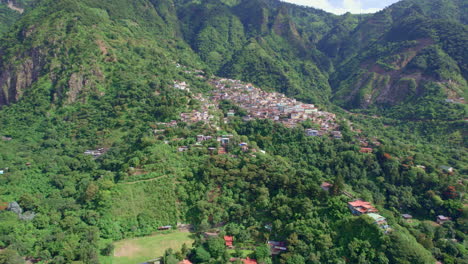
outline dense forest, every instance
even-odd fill
[[[339,16],[274,0],[101,0],[62,0],[0,1],[0,264],[32,263],[105,263],[114,253],[115,241],[154,234],[161,227],[188,224],[196,242],[160,256],[163,263],[178,263],[185,259],[195,263],[239,263],[247,257],[261,263],[303,264],[316,263],[468,263],[466,239],[468,213],[465,194],[467,181],[466,118],[465,94],[467,90],[467,5],[461,0],[404,0],[375,14]],[[306,120],[291,128],[272,120],[247,118],[252,113],[228,100],[217,102],[211,95],[219,78],[240,80],[270,92],[276,91],[334,114],[338,130],[318,135],[307,133],[324,128],[314,120]],[[369,202],[386,224],[379,224],[372,214],[360,214],[349,209],[356,200]],[[195,112],[206,114],[210,118],[192,121]],[[233,245],[226,247],[226,237],[233,237]],[[11,9],[11,3],[22,11]]]

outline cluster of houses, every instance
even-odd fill
[[[386,218],[378,214],[378,210],[369,202],[361,200],[358,199],[351,202],[348,202],[348,206],[351,211],[354,215],[362,215],[364,214],[370,217],[374,220],[374,224],[375,224],[385,231],[383,232],[387,233],[390,231],[390,227],[387,222]]]
[[[272,255],[277,255],[281,253],[288,251],[287,247],[286,242],[276,241],[268,241],[267,244],[269,245],[271,252]],[[233,249],[235,248],[234,243],[234,237],[232,236],[225,235],[223,238],[225,245],[228,249]],[[245,259],[231,258],[230,261],[233,262],[237,260],[241,260],[244,264],[255,264],[258,262],[254,259],[247,258]],[[204,232],[203,235],[206,238],[211,238],[218,237],[220,233],[216,232]]]
[[[216,105],[210,102],[201,94],[196,94],[195,96],[194,94],[194,99],[198,100],[201,104],[201,105],[200,109],[196,110],[192,110],[191,112],[185,113],[181,113],[180,116],[182,122],[189,123],[193,123],[202,122],[208,124],[214,119],[214,115],[210,113],[210,109],[212,109],[216,107]]]
[[[229,100],[246,110],[250,114],[244,118],[244,122],[255,118],[262,119],[269,119],[283,124],[288,127],[295,127],[298,123],[309,120],[320,126],[319,132],[332,131],[336,129],[337,125],[335,121],[336,117],[335,114],[321,111],[312,104],[306,104],[299,102],[294,99],[287,97],[283,94],[275,92],[267,92],[255,87],[251,84],[245,84],[238,80],[224,79],[215,79],[210,82],[216,88],[212,97],[213,101]],[[231,112],[229,114],[233,115],[235,113]]]
[[[378,147],[382,144],[376,139],[378,138],[373,138],[369,139],[364,137],[357,136],[359,137],[356,138],[358,142],[361,147],[366,148],[372,146]],[[357,133],[362,133],[362,131],[360,130],[356,130]]]
[[[218,147],[207,147],[208,151],[212,154],[216,154],[220,155],[227,154],[227,147],[231,141],[234,136],[230,134],[229,135],[215,136],[217,137],[202,135],[197,135],[196,140],[197,141],[194,145],[188,146],[182,146],[178,147],[178,152],[183,152],[187,151],[191,148],[203,147],[202,142],[210,140],[215,140],[219,143]],[[244,152],[254,152],[252,153],[259,152],[254,148],[250,148],[248,143],[244,142],[239,142],[238,147]],[[260,150],[261,153],[265,154],[267,152]]]
[[[205,72],[201,70],[189,70],[187,66],[179,64],[180,63],[175,63],[176,67],[177,68],[181,68],[185,70],[183,72],[187,74],[195,74],[196,77],[201,78],[205,78],[204,73],[205,75]]]
[[[190,90],[187,83],[184,81],[185,82],[176,81],[175,79],[174,84],[174,88],[177,89],[185,91],[190,91]]]
[[[226,146],[230,143],[230,141],[233,137],[233,135],[224,135],[220,136],[216,136],[216,141],[220,143],[220,147],[217,148],[213,147],[208,147],[208,151],[209,150],[211,154],[223,154],[227,154]],[[192,146],[182,146],[178,147],[178,152],[183,152],[188,150],[192,147],[203,147],[202,142],[215,139],[213,136],[199,135],[196,136],[197,143]],[[241,143],[244,144],[243,149],[243,151],[245,147],[247,151],[248,149],[248,144],[246,143]]]
[[[86,150],[84,153],[84,155],[89,155],[94,157],[92,158],[97,158],[105,154],[109,149],[107,148],[99,148],[95,150]]]
[[[438,215],[436,218],[436,220],[437,224],[442,225],[446,223],[447,222],[451,221],[452,219],[453,218],[442,215]],[[414,218],[413,217],[413,216],[409,214],[401,214],[402,218],[408,221]]]
[[[168,128],[175,127],[179,124],[178,123],[176,120],[172,120],[169,122],[160,122],[156,123],[156,126],[161,127]],[[157,134],[161,132],[163,132],[166,130],[164,129],[160,129],[162,130],[157,129],[153,131],[155,132],[153,133]]]

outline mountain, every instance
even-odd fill
[[[153,1],[159,5],[157,11],[150,1],[134,4],[123,1],[113,3],[113,8],[106,8],[111,4],[104,2],[82,1],[74,3],[70,1],[42,1],[39,7],[25,14],[21,21],[5,36],[0,47],[2,60],[0,68],[0,86],[3,90],[0,94],[0,104],[9,104],[18,100],[25,94],[41,90],[42,95],[48,97],[48,101],[55,104],[62,104],[86,101],[88,97],[105,95],[112,96],[120,92],[124,92],[127,86],[155,87],[161,85],[155,82],[158,71],[174,71],[176,61],[189,65],[196,62],[195,55],[183,41],[173,38],[177,33],[176,28],[172,26],[162,6],[171,7],[167,3]]]
[[[22,21],[6,36],[2,46],[2,76],[0,82],[3,92],[0,96],[0,104],[8,104],[19,99],[26,89],[46,75],[53,88],[51,94],[55,100],[61,100],[68,95],[67,101],[75,101],[82,88],[96,94],[96,87],[112,85],[105,81],[108,73],[102,64],[122,64],[116,57],[133,58],[133,56],[113,54],[114,51],[125,52],[120,47],[124,43],[113,40],[115,47],[107,47],[113,38],[119,39],[123,32],[132,31],[132,39],[144,38],[162,49],[184,47],[186,41],[197,54],[187,50],[188,57],[200,57],[211,71],[220,75],[244,79],[265,87],[275,88],[287,94],[310,101],[327,102],[330,92],[326,74],[316,64],[322,64],[329,68],[327,59],[317,51],[307,52],[306,44],[298,33],[293,22],[289,18],[286,9],[276,10],[268,10],[268,6],[245,1],[233,7],[217,1],[198,3],[186,2],[175,8],[170,2],[156,1],[133,5],[133,9],[122,13],[119,8],[127,5],[118,1],[113,9],[106,8],[106,3],[81,3],[71,4],[77,9],[69,8],[65,11],[61,2],[54,4],[44,1],[39,8],[27,13]],[[168,42],[163,36],[176,37],[175,42],[162,44],[157,41]],[[150,11],[144,10],[145,17],[137,15],[146,5],[150,5]],[[250,21],[250,17],[258,17],[264,14],[264,21]],[[42,35],[41,33],[58,26],[51,35]],[[77,13],[75,19],[62,15],[67,12]],[[205,19],[201,20],[199,14],[193,11],[204,12]],[[238,10],[250,9],[252,13],[244,14]],[[173,58],[187,66],[191,63]],[[95,24],[101,28],[89,29]],[[195,18],[184,13],[196,14]],[[24,61],[12,65],[12,61]],[[124,24],[130,20],[136,23]],[[58,58],[53,64],[52,57]],[[268,21],[276,21],[271,26]],[[88,10],[79,13],[75,10]],[[251,9],[248,5],[259,7]],[[134,42],[127,46],[136,46]],[[111,35],[107,30],[118,35]],[[129,51],[135,51],[130,47]]]
[[[115,10],[108,10],[105,2],[91,7],[105,10],[110,20],[132,19],[139,20],[138,25],[158,35],[160,30],[169,36],[176,37],[178,44],[191,46],[185,53],[216,75],[249,81],[266,89],[273,89],[307,102],[327,104],[331,101],[348,109],[360,109],[397,118],[412,119],[458,119],[464,116],[464,106],[444,102],[463,99],[466,89],[467,62],[463,52],[463,44],[467,39],[466,22],[463,14],[467,7],[463,1],[402,1],[376,14],[359,16],[348,14],[337,16],[325,12],[271,0],[239,1],[186,1],[173,2],[153,1],[147,2],[154,11],[143,20],[134,12],[117,11],[119,6],[128,6],[117,2]],[[4,76],[0,84],[5,92],[0,97],[0,104],[6,104],[19,98],[22,90],[39,78],[27,68],[43,68],[43,63],[39,63],[40,57],[30,49],[29,54],[30,66],[23,65],[18,78],[8,59],[3,59]],[[64,83],[72,76],[72,72],[65,72]],[[11,24],[20,14],[9,15]],[[19,6],[26,6],[32,2],[14,2]],[[90,78],[99,79],[100,74],[90,73]],[[68,90],[69,83],[55,89]],[[3,49],[21,44],[6,44]],[[96,36],[89,36],[96,41],[101,42]],[[85,80],[89,85],[97,80]],[[28,27],[23,23],[21,27]]]
[[[324,103],[328,101],[331,91],[330,87],[327,81],[328,77],[327,71],[332,66],[327,58],[315,48],[310,48],[312,42],[309,38],[310,33],[301,32],[290,13],[301,9],[305,17],[312,17],[315,13],[298,7],[286,5],[278,1],[238,1],[230,5],[220,1],[186,1],[182,7],[178,9],[178,15],[184,29],[184,38],[199,55],[212,71],[218,75],[249,81],[266,88],[274,88],[288,95],[308,101]],[[326,17],[331,15],[322,14]]]
[[[366,109],[377,107],[382,112],[398,118],[421,119],[445,119],[454,120],[462,118],[465,114],[465,108],[458,104],[447,103],[445,99],[456,100],[465,96],[467,85],[467,58],[464,51],[464,44],[468,39],[468,31],[463,16],[458,16],[459,12],[467,11],[467,6],[461,1],[402,1],[374,15],[363,22],[353,31],[345,32],[341,43],[332,43],[326,37],[321,44],[323,50],[341,62],[331,79],[331,84],[334,89],[333,99],[335,103],[350,109]],[[331,45],[335,45],[335,50],[325,50]]]
[[[0,35],[8,30],[21,16],[24,12],[25,8],[30,6],[35,1],[27,1],[21,0],[17,1],[9,0],[2,0],[0,3]]]

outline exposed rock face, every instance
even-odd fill
[[[8,0],[7,3],[8,7],[13,10],[19,12],[21,15],[24,11],[24,9],[20,7],[18,7],[14,1]]]
[[[79,95],[83,88],[86,84],[86,80],[84,80],[83,75],[78,73],[73,73],[70,78],[68,83],[69,85],[69,89],[67,93],[67,102],[70,103],[76,102]]]
[[[27,88],[33,84],[38,79],[41,70],[45,63],[39,49],[34,49],[16,58],[15,61],[20,61],[22,62],[16,65],[9,64],[0,66],[0,106],[9,104],[18,100]]]
[[[19,4],[16,0],[0,0],[0,3],[2,3],[6,5],[11,9],[21,14],[24,12],[24,7]]]

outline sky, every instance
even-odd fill
[[[332,13],[339,14],[343,14],[349,12],[356,14],[363,13],[374,13],[398,1],[399,0],[283,0],[283,1],[305,6],[309,6],[324,10]]]

